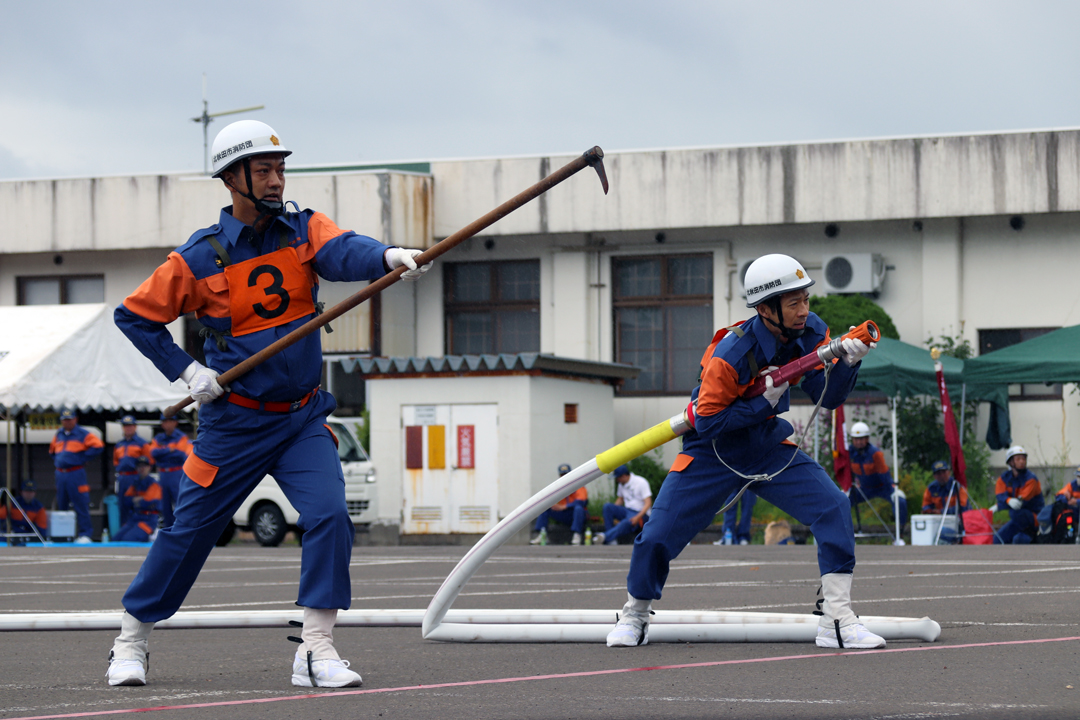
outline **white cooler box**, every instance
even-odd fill
[[[933,545],[938,533],[938,529],[942,522],[943,516],[939,515],[928,515],[920,514],[911,516],[911,545]],[[958,529],[958,521],[955,515],[951,514],[945,518],[945,528],[951,528],[955,533]]]
[[[76,534],[76,513],[73,511],[48,511],[48,531],[50,539],[69,538],[74,538]]]

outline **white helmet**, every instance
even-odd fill
[[[279,153],[286,157],[292,153],[282,146],[274,130],[267,124],[253,120],[243,120],[229,124],[218,133],[212,145],[213,177],[217,178],[230,166],[238,160],[255,155],[269,153]]]
[[[758,258],[747,268],[743,283],[746,293],[747,307],[752,308],[771,298],[796,290],[807,288],[814,284],[801,264],[790,256],[779,254],[770,254]]]
[[[864,422],[859,421],[853,424],[850,433],[850,438],[868,438],[870,435],[870,427]]]
[[[1017,455],[1022,455],[1027,456],[1027,452],[1023,447],[1018,445],[1014,445],[1007,449],[1006,454],[1006,464],[1010,460]]]

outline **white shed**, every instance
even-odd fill
[[[562,462],[575,466],[614,445],[614,389],[622,381],[636,377],[640,369],[627,365],[578,360],[533,353],[499,355],[360,359],[345,369],[362,373],[368,381],[371,455],[377,469],[380,514],[373,541],[382,542],[413,536],[468,536],[486,532],[523,501],[558,477],[557,470]]]

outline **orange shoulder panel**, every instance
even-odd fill
[[[162,499],[162,493],[159,483],[153,482],[142,495],[143,498],[150,501]]]
[[[879,450],[874,454],[874,458],[873,472],[878,473],[884,473],[889,472],[889,469],[884,458],[883,452]]]
[[[165,262],[126,299],[122,303],[128,310],[151,321],[166,324],[171,322],[181,315],[201,309],[203,305],[194,276],[187,264],[177,252],[171,252]]]
[[[50,444],[48,452],[51,454],[55,454],[63,450],[63,444],[57,439],[59,438],[54,437]]]
[[[999,476],[995,484],[995,489],[994,494],[997,495],[1004,493],[1007,493],[1008,490],[1004,482],[1000,476]]]
[[[330,240],[343,234],[345,231],[337,227],[335,223],[322,213],[314,212],[308,223],[308,243],[311,247],[309,251],[312,257]],[[306,262],[308,258],[301,254],[301,260]]]
[[[102,440],[92,433],[87,433],[86,438],[84,442],[87,448],[103,448],[104,446]]]
[[[961,505],[968,505],[969,501],[969,496],[967,490],[962,486],[960,486],[959,491],[959,499]]]
[[[1019,489],[1018,496],[1024,501],[1030,500],[1041,493],[1041,486],[1039,482],[1036,478],[1031,478]]]
[[[708,416],[715,415],[729,406],[738,398],[749,384],[739,384],[737,372],[730,364],[721,358],[713,357],[709,361],[703,373],[696,411],[697,416]]]

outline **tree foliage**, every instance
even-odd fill
[[[878,326],[884,337],[899,340],[899,334],[890,316],[875,301],[860,295],[829,295],[825,296],[811,296],[810,301],[810,310],[816,314],[829,326],[831,336],[836,337],[847,332],[851,326],[857,326],[868,320],[873,320]]]

